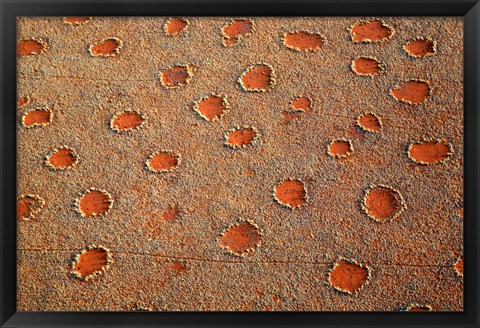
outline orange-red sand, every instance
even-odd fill
[[[463,311],[463,19],[452,17],[19,17],[17,33],[17,164],[18,188],[17,211],[17,311]]]

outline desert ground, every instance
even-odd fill
[[[17,307],[19,311],[463,311],[463,19],[452,17],[19,17],[17,23]]]

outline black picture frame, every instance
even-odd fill
[[[150,0],[84,1],[57,1],[53,0],[21,1],[0,0],[1,24],[1,98],[2,102],[0,126],[1,136],[1,189],[0,206],[2,214],[0,226],[1,240],[1,277],[0,320],[1,327],[152,327],[199,326],[269,326],[378,327],[382,326],[423,327],[480,327],[478,269],[480,244],[479,215],[479,169],[478,164],[480,156],[479,142],[479,75],[480,5],[477,0],[396,0],[392,1],[316,0],[245,1],[185,0],[154,1]],[[369,16],[464,16],[464,170],[465,174],[464,195],[464,257],[465,261],[464,292],[464,312],[413,313],[399,312],[180,312],[43,312],[16,312],[16,222],[15,218],[16,190],[16,16]]]

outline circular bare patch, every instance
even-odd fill
[[[423,58],[429,56],[433,56],[436,52],[436,41],[433,41],[428,39],[424,39],[418,38],[419,39],[415,39],[404,46],[403,48],[407,53],[409,55],[412,57],[419,58]]]
[[[146,117],[142,114],[137,111],[131,110],[125,110],[127,111],[116,112],[113,116],[110,122],[111,129],[117,132],[125,132],[132,131],[140,129],[144,125],[146,121]]]
[[[146,163],[147,168],[151,171],[156,173],[163,172],[171,172],[175,170],[179,165],[181,160],[180,155],[168,150],[161,150],[163,151],[156,152],[150,155]]]
[[[378,222],[385,222],[390,221],[397,217],[406,207],[404,200],[399,191],[387,186],[377,185],[378,186],[371,187],[366,190],[362,203],[362,208],[369,217]]]
[[[175,205],[168,206],[165,211],[161,216],[162,220],[166,222],[172,222],[176,221],[179,217],[180,213],[180,210],[177,204],[173,204]]]
[[[165,23],[164,28],[164,30],[167,36],[177,36],[187,31],[189,25],[189,21],[187,19],[179,18],[171,18]]]
[[[447,158],[453,154],[451,145],[446,142],[439,140],[426,140],[416,143],[411,143],[408,148],[408,155],[410,159],[417,163],[425,165],[429,165],[444,162]]]
[[[233,148],[245,148],[254,144],[257,139],[259,138],[259,134],[256,128],[252,127],[236,127],[226,132],[225,137],[226,141],[225,144]]]
[[[29,55],[37,55],[47,51],[48,50],[48,46],[46,42],[40,39],[32,38],[34,39],[26,40],[22,40],[17,43],[17,54],[18,56]]]
[[[358,23],[351,27],[350,32],[352,41],[357,43],[362,42],[366,43],[375,42],[383,42],[391,38],[394,34],[394,29],[389,25],[378,19],[365,22]]]
[[[231,253],[241,257],[252,256],[255,252],[257,247],[261,246],[261,237],[262,235],[258,226],[253,221],[247,220],[240,220],[240,221],[232,225],[222,232],[221,236],[218,239],[218,246],[227,249]]]
[[[113,57],[119,54],[120,51],[123,46],[123,42],[119,39],[114,37],[110,37],[99,41],[90,45],[88,50],[91,55],[95,57]]]
[[[53,112],[48,108],[43,108],[41,109],[36,109],[26,112],[22,117],[22,125],[28,128],[35,127],[43,127],[48,125],[52,122],[53,118]]]
[[[79,159],[74,150],[66,146],[62,146],[55,149],[48,154],[45,159],[45,164],[49,167],[56,170],[65,170],[70,169],[76,165]]]
[[[464,273],[464,259],[462,255],[461,258],[460,256],[454,265],[454,268],[456,272],[458,275],[463,277]]]
[[[259,92],[265,92],[275,84],[275,74],[274,69],[270,65],[264,64],[257,64],[249,67],[242,73],[239,79],[239,83],[244,91]]]
[[[334,264],[333,268],[330,272],[328,278],[328,282],[337,290],[348,294],[352,294],[356,292],[366,285],[370,276],[370,271],[368,267],[359,264],[352,260],[341,259]]]
[[[211,94],[211,95],[204,97],[200,99],[194,103],[194,110],[203,118],[208,121],[215,121],[220,119],[229,109],[229,105],[225,97],[217,95]]]
[[[64,17],[64,19],[63,20],[65,24],[69,24],[74,26],[78,26],[86,24],[90,22],[92,18],[93,17],[79,16],[71,16],[69,17]]]
[[[173,272],[178,274],[186,272],[188,270],[186,264],[180,261],[174,261],[172,262],[171,263],[171,269]]]
[[[306,189],[304,184],[301,180],[291,179],[285,179],[275,186],[273,195],[275,200],[280,204],[289,208],[297,208],[306,205],[308,198]]]
[[[107,191],[99,189],[94,188],[90,188],[81,195],[81,197],[76,200],[77,210],[82,217],[86,217],[105,216],[111,209],[113,205],[113,198]]]
[[[405,311],[410,312],[429,312],[433,311],[432,307],[429,305],[420,305],[415,303],[408,306],[405,310]]]
[[[31,99],[29,96],[25,96],[17,99],[17,109],[20,109],[24,107],[30,103]]]
[[[75,256],[71,263],[71,272],[72,276],[82,281],[87,281],[92,279],[105,272],[113,261],[109,250],[103,246],[99,246],[91,245],[77,254]]]
[[[188,65],[177,65],[161,71],[161,82],[164,87],[169,88],[178,88],[186,85],[190,82],[192,75]]]
[[[367,76],[372,77],[381,73],[385,69],[385,65],[376,59],[372,57],[358,57],[352,61],[351,68],[354,73],[358,75]]]
[[[375,114],[371,113],[366,113],[357,118],[357,122],[356,122],[359,127],[366,131],[373,132],[377,132],[381,130],[382,128],[382,124],[380,118],[378,118]]]
[[[327,151],[328,154],[336,158],[343,158],[347,157],[352,154],[353,154],[353,146],[351,142],[351,141],[344,139],[338,139],[332,141],[328,144]]]
[[[246,19],[239,19],[237,20],[233,20],[229,23],[225,25],[222,29],[223,42],[224,46],[233,46],[237,44],[244,38],[248,37],[253,33],[254,29],[253,21]]]
[[[30,220],[34,221],[38,219],[38,215],[40,214],[42,210],[45,205],[44,199],[37,195],[28,194],[26,195],[20,195],[17,199],[16,216],[17,220],[22,221],[30,221]]]
[[[312,33],[305,31],[299,31],[297,32],[285,33],[283,41],[286,47],[296,51],[315,52],[321,48],[326,42],[325,38],[321,34],[317,33]]]
[[[391,95],[397,100],[411,104],[417,104],[422,102],[426,100],[431,94],[431,89],[428,82],[420,80],[410,80],[403,83],[395,88],[390,90]]]
[[[298,96],[290,101],[290,108],[296,111],[306,111],[310,109],[312,104],[312,103],[311,99],[305,96]]]

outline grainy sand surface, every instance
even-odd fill
[[[463,19],[450,17],[432,17],[204,18],[78,18],[18,18],[18,209],[17,213],[18,267],[18,311],[393,311],[406,310],[463,311]]]

